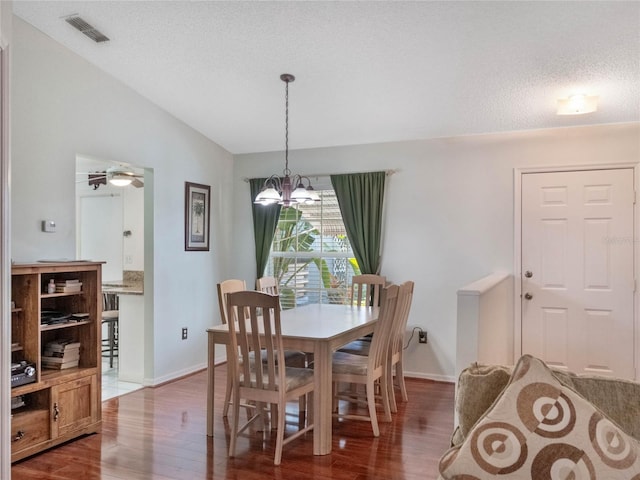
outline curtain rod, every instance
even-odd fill
[[[334,175],[336,174],[331,174],[324,173],[320,174],[311,174],[303,175],[301,176],[312,177],[331,177],[329,176]],[[385,172],[386,176],[391,176],[400,171],[399,169],[390,169],[386,170],[381,170]],[[346,175],[350,174],[363,173],[373,173],[373,171],[369,171],[371,172],[357,172],[339,173]],[[248,183],[251,179],[247,177],[243,177],[243,181]]]

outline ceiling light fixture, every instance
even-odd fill
[[[109,181],[112,185],[121,187],[130,185],[134,178],[131,172],[124,170],[116,168],[112,168],[107,170],[107,176]]]
[[[321,200],[319,196],[314,190],[308,177],[299,175],[292,176],[288,164],[288,96],[289,83],[296,79],[293,75],[284,73],[279,78],[286,83],[285,92],[285,168],[283,172],[284,176],[274,175],[265,180],[264,186],[261,191],[256,197],[254,203],[264,205],[279,204],[285,207],[289,207],[296,204],[311,204]],[[304,183],[306,180],[306,187]]]
[[[588,96],[584,94],[574,94],[565,99],[558,99],[557,104],[557,115],[574,115],[590,113],[597,111],[598,101],[598,96]]]

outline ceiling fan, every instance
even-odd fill
[[[102,171],[83,173],[80,175],[87,175],[88,179],[88,185],[93,187],[94,190],[98,189],[100,185],[107,185],[107,181],[113,185],[123,187],[126,186],[131,185],[136,188],[140,188],[144,186],[142,179],[145,175],[137,174],[131,169],[120,166],[114,166]]]

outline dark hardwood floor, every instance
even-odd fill
[[[372,437],[370,423],[356,420],[334,421],[333,453],[326,456],[312,456],[312,432],[284,447],[282,465],[273,466],[275,438],[274,432],[264,441],[260,433],[252,431],[238,440],[237,455],[233,460],[227,457],[229,423],[220,416],[223,388],[216,397],[216,413],[215,434],[213,438],[206,437],[206,372],[204,371],[162,386],[139,390],[103,403],[103,433],[86,436],[17,463],[12,466],[12,480],[131,480],[270,479],[323,480],[327,479],[356,480],[372,479],[423,480],[437,479],[437,461],[448,446],[453,424],[454,385],[415,379],[407,379],[409,403],[399,403],[399,411],[390,423],[380,422],[381,437]],[[216,368],[216,386],[225,386],[225,367]],[[296,416],[287,416],[287,422],[295,422]]]

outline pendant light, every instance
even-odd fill
[[[312,204],[320,200],[319,196],[314,190],[308,177],[299,175],[291,175],[291,171],[288,164],[288,126],[289,122],[288,118],[289,102],[288,98],[289,84],[295,80],[294,75],[285,73],[279,77],[285,84],[285,166],[282,177],[278,175],[273,175],[266,179],[262,190],[256,197],[254,203],[264,205],[279,204],[284,207],[288,207],[298,204]]]

